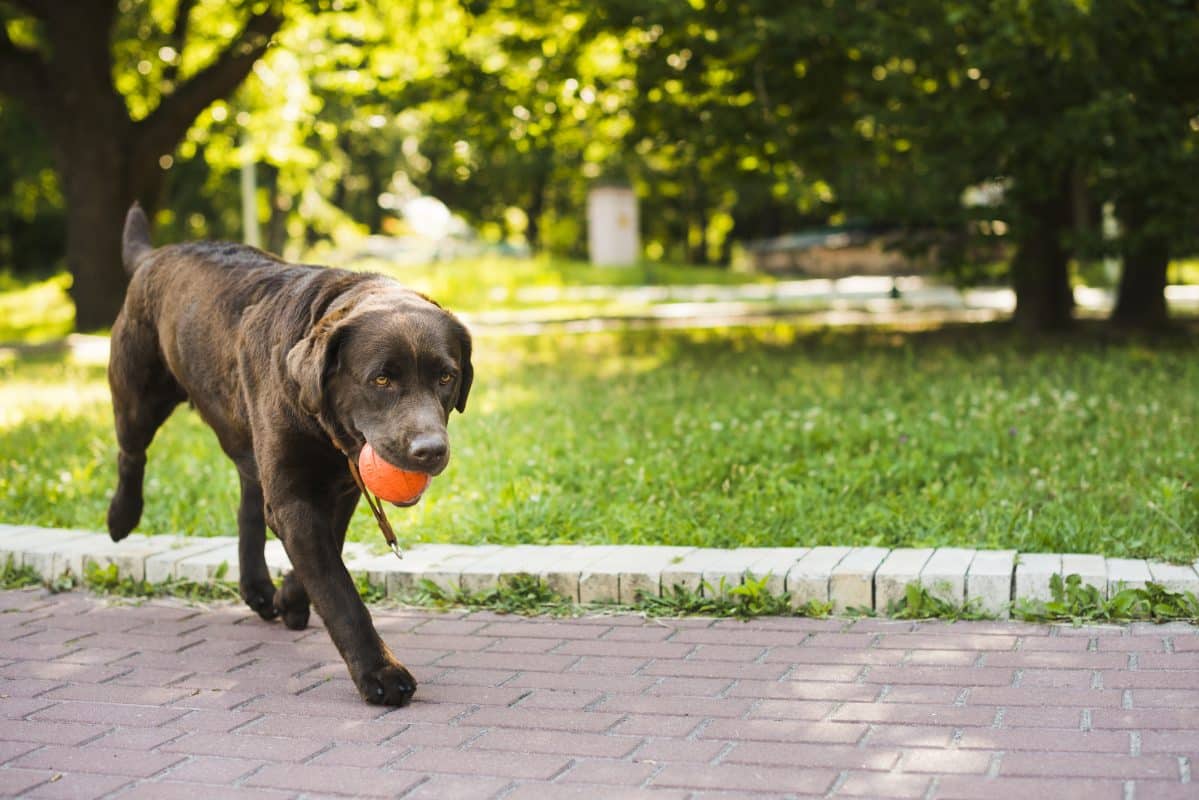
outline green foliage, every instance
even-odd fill
[[[966,0],[830,0],[824,3],[718,2],[482,3],[459,0],[233,3],[126,0],[115,21],[110,51],[114,87],[133,120],[143,120],[182,84],[205,69],[252,12],[268,6],[286,19],[272,47],[234,96],[209,104],[160,167],[167,174],[157,222],[163,239],[240,236],[238,174],[247,159],[256,164],[258,215],[270,247],[298,253],[323,240],[344,241],[363,232],[405,233],[396,208],[419,191],[440,197],[491,240],[527,241],[559,254],[581,254],[586,191],[595,180],[628,180],[638,191],[649,258],[727,263],[731,243],[854,218],[910,227],[969,279],[966,241],[980,242],[989,261],[1006,259],[1008,237],[1021,241],[1051,194],[1075,193],[1084,218],[1051,227],[1082,258],[1165,238],[1177,255],[1193,251],[1198,158],[1199,14],[1186,2]],[[6,97],[0,110],[0,182],[13,189],[0,203],[0,265],[44,274],[62,257],[63,200],[46,136]],[[44,24],[9,3],[0,7],[0,20],[16,47],[45,52]],[[995,178],[1009,181],[1004,204],[963,211],[962,189]],[[1096,206],[1113,199],[1125,225],[1119,241],[1106,243],[1095,232]]]
[[[730,587],[723,576],[715,587],[709,581],[702,581],[698,592],[676,583],[662,596],[639,595],[633,609],[649,616],[683,616],[694,615],[738,618],[743,620],[761,616],[790,616],[823,617],[831,613],[831,605],[814,600],[797,607],[792,606],[789,592],[774,596],[767,588],[768,575],[759,579],[746,574],[742,584]]]
[[[1199,422],[1199,365],[1194,344],[1061,338],[1050,347],[1034,346],[999,327],[954,328],[938,333],[818,331],[775,325],[734,331],[634,332],[526,339],[479,336],[476,347],[477,382],[467,413],[451,421],[455,457],[418,506],[390,515],[402,542],[669,544],[718,547],[811,545],[966,546],[1192,561],[1199,555],[1199,495],[1189,477],[1199,473],[1199,452],[1188,445]],[[45,360],[0,365],[0,518],[68,528],[101,529],[115,479],[115,447],[103,368]],[[180,408],[161,430],[149,452],[143,531],[225,536],[235,530],[238,487],[235,470],[195,412]],[[350,539],[376,542],[378,529],[363,503],[351,524]]]
[[[541,583],[536,576],[524,574],[503,577],[498,587],[472,594],[459,587],[450,592],[429,579],[421,579],[419,591],[413,596],[405,599],[419,605],[430,605],[441,608],[453,606],[491,610],[497,613],[531,615],[541,614],[564,615],[572,613],[574,609],[569,600],[553,592]]]
[[[989,615],[979,609],[977,600],[968,601],[964,604],[957,604],[948,599],[936,595],[927,588],[917,583],[910,583],[905,586],[904,596],[888,605],[887,616],[898,619],[916,619],[971,620],[990,619]]]
[[[48,279],[26,283],[17,279],[0,275],[0,285],[4,285],[4,291],[0,295],[0,342],[38,342],[63,338],[72,331],[74,323],[74,309],[67,294],[71,281],[70,274],[62,273]]]
[[[359,595],[365,603],[371,604],[381,602],[385,600],[387,595],[385,586],[379,586],[371,583],[367,574],[360,574],[355,580],[355,585]]]
[[[1047,601],[1018,600],[1012,613],[1019,618],[1029,621],[1070,621],[1074,623],[1105,621],[1145,620],[1156,622],[1179,621],[1199,622],[1199,599],[1191,592],[1173,592],[1154,582],[1148,582],[1144,588],[1122,588],[1108,599],[1100,588],[1084,583],[1078,574],[1070,574],[1064,580],[1059,574],[1050,577],[1051,600]]]
[[[24,276],[45,276],[61,268],[65,249],[64,245],[65,215],[59,181],[55,171],[50,143],[21,107],[0,96],[0,184],[8,188],[0,196],[0,271],[18,273]],[[11,336],[0,335],[0,341],[11,341]],[[9,317],[0,310],[0,321]]]
[[[219,572],[212,580],[199,582],[180,578],[173,578],[157,583],[120,576],[116,564],[111,563],[103,567],[93,562],[86,565],[83,585],[88,589],[99,594],[129,598],[175,597],[194,602],[229,601],[241,600],[236,584],[222,580],[223,573]]]
[[[39,585],[43,582],[40,576],[33,568],[27,566],[16,566],[13,558],[10,554],[6,560],[3,567],[0,571],[0,589],[16,589]]]
[[[471,594],[459,588],[450,591],[427,579],[421,580],[419,591],[403,600],[418,605],[430,605],[441,608],[458,607],[489,610],[506,614],[567,616],[596,610],[639,613],[649,616],[676,616],[699,615],[747,619],[760,616],[827,616],[831,609],[830,605],[812,601],[798,608],[791,607],[789,595],[774,596],[766,588],[766,580],[747,576],[744,584],[729,587],[722,578],[718,588],[704,582],[701,593],[676,585],[666,596],[639,596],[631,606],[612,603],[579,605],[553,592],[532,575],[520,574],[503,578],[496,588]]]

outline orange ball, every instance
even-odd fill
[[[360,452],[358,463],[359,472],[363,482],[368,489],[380,498],[394,504],[411,505],[418,500],[430,482],[430,476],[426,473],[405,471],[389,463],[376,453],[370,444],[366,443]]]

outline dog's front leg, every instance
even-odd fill
[[[388,649],[375,629],[368,610],[360,598],[353,581],[342,560],[329,509],[335,501],[318,502],[289,493],[272,493],[268,487],[267,502],[267,521],[283,542],[296,574],[344,660],[361,695],[368,702],[387,705],[405,705],[416,690],[416,680]]]

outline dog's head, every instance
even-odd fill
[[[444,470],[449,458],[449,442],[446,427],[451,410],[464,411],[473,379],[471,335],[458,319],[423,296],[397,287],[380,288],[377,283],[370,290],[350,293],[331,305],[305,338],[299,341],[286,356],[286,371],[296,387],[298,405],[326,425],[351,436],[354,450],[346,454],[355,460],[366,441],[386,461],[402,469],[435,475]]]

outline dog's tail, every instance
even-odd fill
[[[122,248],[123,264],[127,274],[132,275],[136,270],[140,262],[153,248],[150,236],[150,226],[147,216],[136,200],[127,213],[123,231]]]

